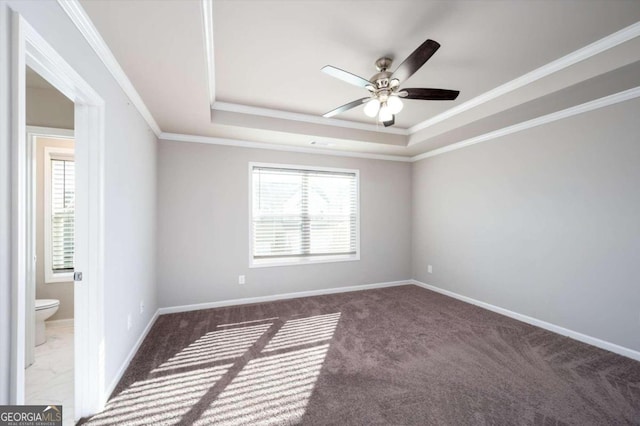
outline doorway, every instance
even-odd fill
[[[75,197],[74,124],[74,104],[28,66],[26,71],[27,177],[27,254],[25,349],[25,405],[63,405],[63,424],[74,424],[74,282],[73,277]]]
[[[74,317],[73,350],[74,388],[72,420],[98,412],[106,401],[104,377],[103,269],[103,181],[104,101],[90,86],[19,14],[15,13],[12,22],[13,37],[12,80],[12,191],[12,308],[11,404],[25,404],[25,371],[27,355],[27,340],[36,339],[35,332],[30,331],[27,319],[32,318],[30,302],[36,300],[28,296],[30,279],[35,274],[33,256],[35,249],[33,233],[29,226],[28,201],[32,191],[28,185],[31,167],[27,155],[28,147],[26,122],[26,77],[28,66],[73,103],[74,145],[74,172],[77,183],[74,188],[73,243],[74,248],[73,267],[75,274],[73,284],[73,306]],[[61,269],[71,269],[63,264]]]

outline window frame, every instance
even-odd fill
[[[356,169],[335,168],[327,167],[275,163],[249,162],[248,167],[248,204],[249,246],[249,268],[254,268],[303,265],[352,261],[360,261],[360,171]],[[356,239],[355,254],[333,254],[322,256],[312,256],[296,257],[288,256],[267,258],[256,260],[253,255],[253,167],[268,167],[286,169],[328,172],[347,173],[355,174],[356,186]]]
[[[43,207],[44,233],[44,283],[56,283],[73,281],[74,271],[60,272],[54,272],[52,268],[52,254],[51,249],[52,235],[51,222],[52,212],[51,205],[52,197],[51,164],[51,160],[58,160],[75,161],[75,154],[74,149],[58,147],[45,147],[43,159],[44,163],[43,175],[44,183],[44,203]]]

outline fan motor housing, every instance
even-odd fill
[[[375,86],[379,89],[384,88],[388,88],[390,83],[390,79],[391,73],[387,71],[383,71],[376,74],[370,79],[371,82],[375,84]]]

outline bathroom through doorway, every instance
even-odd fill
[[[26,102],[27,146],[27,238],[32,252],[28,257],[32,262],[26,277],[25,342],[25,403],[31,405],[63,405],[63,424],[74,424],[74,256],[75,210],[74,104],[32,69],[27,66],[25,98]]]

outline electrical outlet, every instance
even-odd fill
[[[428,273],[432,273],[432,265],[428,265]]]
[[[238,279],[238,283],[241,285],[245,284],[246,280],[245,279],[245,275],[239,275]]]
[[[127,316],[127,330],[130,330],[132,326],[132,322],[131,315],[130,312]]]
[[[144,311],[145,305],[144,306],[144,302],[142,299],[140,302],[140,313],[141,315]]]

